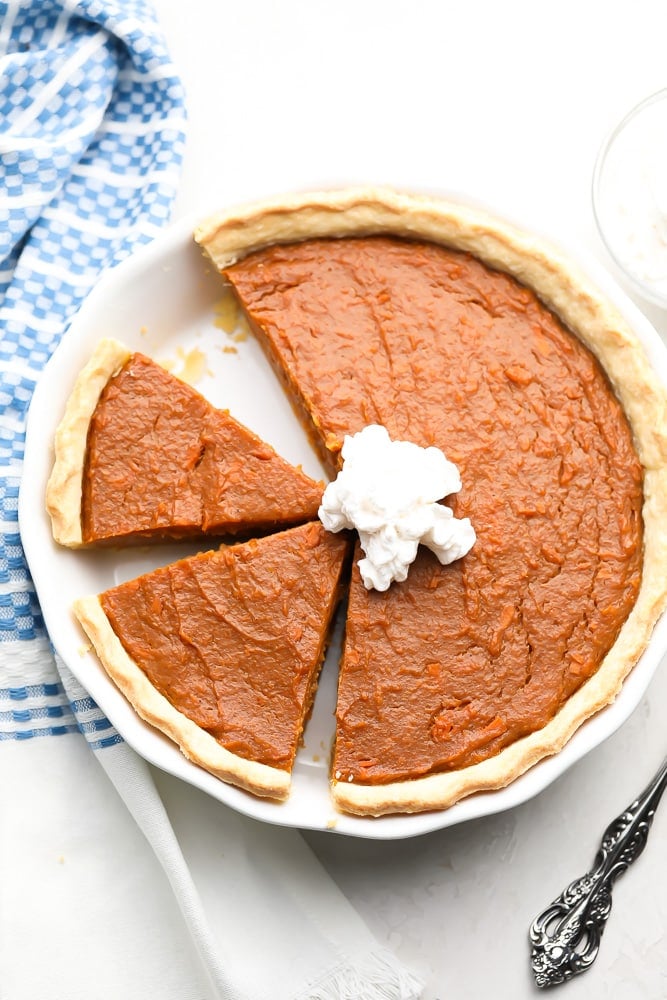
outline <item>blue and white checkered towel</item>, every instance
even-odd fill
[[[6,651],[17,652],[18,675],[0,677],[0,740],[29,738],[68,732],[77,725],[100,742],[117,739],[86,696],[74,700],[73,714],[55,669],[44,671],[44,627],[21,548],[16,519],[26,413],[36,379],[102,271],[130,254],[135,247],[150,240],[167,220],[178,182],[184,145],[184,94],[148,5],[140,0],[41,0],[37,2],[0,2],[0,51],[3,55],[0,85],[0,425],[0,491],[3,518],[0,557],[0,639]],[[25,674],[25,665],[32,660],[28,643],[34,645],[41,671]]]
[[[201,1000],[205,997],[284,1000],[338,1000],[343,998],[409,1000],[420,995],[419,983],[378,945],[295,831],[268,829],[237,815],[193,789],[179,785],[168,815],[169,779],[159,776],[160,794],[148,765],[127,746],[50,647],[18,533],[17,507],[27,410],[36,380],[100,273],[152,238],[167,220],[177,185],[184,144],[184,95],[146,0],[0,0],[0,606],[0,996],[13,1000],[43,996],[56,1000],[157,997],[161,1000]],[[183,917],[200,961],[182,945]],[[57,864],[74,870],[65,881]],[[105,771],[121,798],[106,784]]]
[[[4,53],[0,91],[0,366],[2,497],[4,543],[0,555],[0,641],[28,641],[45,634],[16,531],[16,500],[22,456],[26,410],[37,378],[77,310],[103,270],[130,254],[135,247],[150,240],[167,220],[177,187],[184,144],[184,94],[147,4],[141,0],[41,0],[37,2],[0,2],[0,53]],[[0,738],[31,735],[30,726],[4,715],[13,706],[2,706]],[[44,726],[33,715],[32,733],[39,736]],[[72,725],[72,717],[63,716],[60,725]]]

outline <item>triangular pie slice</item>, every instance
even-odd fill
[[[114,339],[102,341],[78,378],[56,436],[54,468],[47,488],[47,507],[56,541],[69,547],[210,535],[253,535],[315,519],[324,487],[290,464],[226,411],[215,408],[196,390],[141,353],[132,353]]]
[[[141,717],[175,741],[187,758],[224,780],[261,796],[283,799],[288,795],[292,767],[325,653],[331,623],[340,595],[349,537],[329,534],[317,521],[262,538],[227,546],[175,562],[75,604],[75,613],[88,634],[106,671]]]

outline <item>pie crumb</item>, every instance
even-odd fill
[[[214,305],[214,326],[230,334],[234,332],[239,323],[240,316],[238,303],[230,290]]]
[[[194,347],[187,352],[181,347],[177,347],[177,359],[167,359],[159,363],[163,368],[191,386],[196,384],[205,373],[211,374],[206,367],[206,355],[198,348]]]

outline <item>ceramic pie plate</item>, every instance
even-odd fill
[[[269,802],[226,784],[189,762],[168,739],[140,719],[104,672],[71,613],[72,602],[198,550],[196,544],[176,542],[159,546],[102,550],[67,550],[54,544],[43,499],[53,460],[53,437],[76,376],[101,338],[110,336],[161,361],[170,361],[175,374],[187,377],[216,406],[223,407],[267,441],[288,461],[301,465],[313,478],[323,478],[323,471],[258,343],[241,329],[222,330],[222,317],[226,310],[224,286],[191,237],[199,218],[183,220],[103,277],[80,310],[37,385],[30,408],[19,512],[22,540],[49,634],[61,657],[129,745],[152,764],[202,790],[240,812],[261,821],[305,829],[324,830],[374,839],[407,838],[504,810],[530,799],[618,729],[639,703],[667,647],[667,616],[663,614],[641,659],[626,680],[615,702],[583,725],[558,754],[544,760],[503,789],[474,795],[443,811],[371,818],[342,815],[334,810],[329,798],[328,765],[333,732],[340,635],[339,626],[324,666],[314,708],[295,764],[291,795],[285,803]],[[632,324],[661,378],[667,383],[667,350],[653,327],[599,266],[587,260],[583,269]]]

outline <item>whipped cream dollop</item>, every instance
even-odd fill
[[[371,424],[354,435],[345,437],[342,451],[343,465],[336,479],[325,488],[318,516],[326,529],[334,533],[348,528],[357,530],[365,557],[358,562],[361,576],[366,589],[387,590],[393,581],[404,582],[421,543],[429,548],[444,565],[464,556],[475,542],[475,533],[469,519],[456,519],[450,508],[436,502],[462,489],[458,468],[436,447],[423,448],[409,441],[392,441],[385,427]]]

